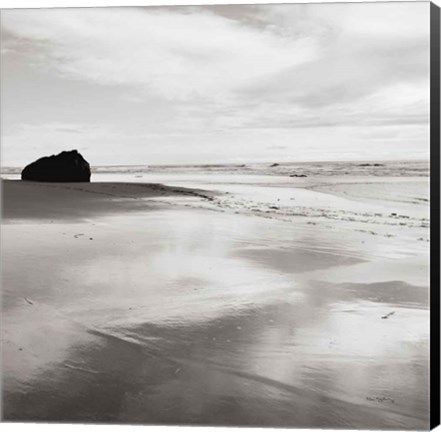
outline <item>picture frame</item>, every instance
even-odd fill
[[[396,19],[389,25],[365,3],[338,6],[343,13],[321,13],[319,4],[202,5],[149,8],[96,9],[58,10],[59,20],[41,10],[2,13],[2,184],[3,422],[38,422],[314,428],[433,429],[439,425],[440,391],[440,271],[440,126],[440,16],[437,4],[396,2],[385,15]],[[109,36],[113,25],[124,37]],[[404,29],[416,38],[399,39]],[[368,28],[378,19],[378,35]],[[414,29],[408,10],[416,9]],[[402,368],[392,379],[394,361]],[[116,142],[128,141],[127,153]],[[326,139],[336,148],[330,149],[319,140]],[[298,53],[298,62],[290,58],[290,52]],[[213,37],[200,38],[203,30]],[[424,30],[424,16],[431,24]]]

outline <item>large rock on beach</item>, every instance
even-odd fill
[[[91,173],[89,164],[76,149],[71,151],[64,151],[59,154],[41,158],[26,166],[21,173],[22,180],[49,182],[90,182]]]

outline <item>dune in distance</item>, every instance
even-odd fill
[[[3,419],[11,421],[43,421],[319,428],[424,429],[429,426],[429,161],[378,161],[273,163],[219,165],[94,167],[90,183],[45,183],[19,180],[19,170],[2,169],[3,215],[2,237]]]

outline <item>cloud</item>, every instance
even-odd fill
[[[316,58],[244,86],[239,90],[249,106],[256,105],[251,123],[256,120],[262,124],[263,112],[267,112],[280,125],[295,127],[354,124],[382,124],[387,123],[428,123],[429,89],[429,42],[427,20],[428,15],[426,6],[421,4],[370,4],[299,5],[298,9],[286,5],[268,9],[274,22],[273,27],[283,33],[290,32],[293,36],[306,33],[315,38],[318,46]]]
[[[223,160],[249,154],[243,147],[247,143],[260,154],[270,156],[269,149],[289,155],[295,142],[304,149],[314,141],[337,140],[344,143],[341,152],[355,154],[368,142],[368,137],[388,145],[399,137],[409,146],[426,146],[429,103],[429,62],[428,3],[411,3],[382,3],[230,6],[200,7],[7,10],[2,12],[2,43],[4,98],[4,136],[6,145],[24,148],[30,140],[46,145],[50,140],[65,145],[80,142],[106,153],[105,141],[111,147],[127,142],[140,154],[147,151],[160,155],[166,148],[183,159],[185,151],[193,153],[193,157],[216,155]],[[27,101],[26,114],[29,125],[19,125]],[[42,88],[38,91],[31,88],[33,82]],[[394,143],[393,150],[398,154],[401,150]],[[344,152],[344,147],[354,146],[353,150]],[[145,142],[158,144],[154,149]]]
[[[121,85],[136,86],[170,99],[186,100],[196,98],[209,99],[226,96],[237,87],[266,75],[297,65],[314,58],[314,43],[307,38],[283,39],[269,32],[243,26],[236,22],[205,11],[189,13],[159,9],[129,9],[91,9],[6,11],[2,21],[4,29],[18,37],[42,43],[49,63],[61,73],[72,78],[90,80],[102,85]]]

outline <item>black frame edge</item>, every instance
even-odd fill
[[[440,301],[440,8],[431,1],[430,6],[430,429],[436,428],[440,423]]]

